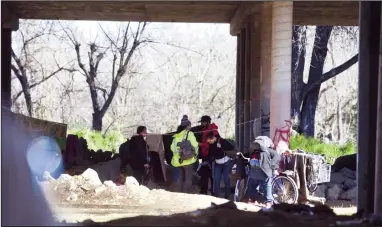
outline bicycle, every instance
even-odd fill
[[[298,189],[296,184],[294,180],[290,177],[287,171],[276,176],[272,177],[272,193],[275,205],[276,204],[284,203],[293,204],[297,203],[298,197]],[[246,177],[242,179],[237,180],[235,188],[234,201],[237,202],[242,202],[246,199],[247,195],[248,182],[249,178],[250,164],[250,158],[245,157],[242,152],[236,152],[237,158],[244,158],[245,171]],[[259,192],[264,195],[264,191],[261,186]]]
[[[319,184],[323,183],[330,182],[331,165],[327,163],[325,157],[321,155],[318,155],[304,152],[304,151],[298,149],[296,153],[293,154],[296,155],[304,156],[308,157],[310,161],[309,165],[307,165],[307,171],[306,173],[307,185],[308,191],[312,193],[316,191],[318,187]]]

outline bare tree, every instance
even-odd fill
[[[85,78],[88,85],[93,108],[92,123],[93,130],[102,131],[102,122],[106,112],[107,112],[119,87],[119,83],[124,76],[129,75],[131,78],[134,74],[132,69],[134,65],[133,57],[142,45],[151,41],[143,36],[147,26],[147,23],[139,23],[137,27],[134,30],[130,22],[119,30],[117,38],[113,38],[100,26],[102,31],[102,35],[106,38],[107,42],[106,47],[94,42],[88,44],[87,61],[88,68],[83,61],[83,57],[81,53],[81,44],[76,38],[72,30],[65,28],[64,31],[71,42],[75,51],[78,64],[81,73]],[[98,78],[101,73],[99,67],[106,56],[111,53],[112,57],[111,70],[108,74],[110,74],[109,83],[109,88],[98,80]]]
[[[308,80],[307,84],[303,80],[303,75],[305,62],[306,48],[306,27],[302,26],[294,26],[292,50],[292,67],[293,71],[292,82],[292,116],[299,119],[299,127],[298,131],[307,136],[315,136],[314,126],[316,110],[321,84],[325,82],[348,69],[358,61],[358,54],[357,54],[342,64],[324,73],[324,65],[328,50],[328,42],[333,30],[340,29],[342,27],[322,26],[317,26],[314,42]]]
[[[39,44],[44,42],[44,40],[55,35],[54,22],[50,21],[21,21],[20,29],[18,30],[16,34],[21,41],[19,51],[15,51],[13,46],[11,51],[12,59],[11,70],[21,84],[21,90],[14,95],[12,99],[12,103],[15,104],[20,96],[24,95],[26,105],[29,116],[33,116],[33,111],[32,90],[52,78],[56,76],[63,71],[67,71],[72,73],[76,70],[68,64],[72,63],[61,64],[53,57],[56,65],[54,70],[48,70],[48,68],[36,58],[36,55],[44,54],[47,48],[40,45]]]

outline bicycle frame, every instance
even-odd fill
[[[244,191],[244,195],[247,195],[248,185],[248,184],[250,177],[249,173],[250,169],[250,163],[249,165],[250,158],[246,158],[241,152],[238,152],[237,155],[242,157],[243,159],[247,161],[245,164],[245,171],[247,176],[243,179],[237,181],[235,189],[235,198],[241,199],[239,197],[239,181],[245,180]],[[281,176],[288,178],[291,182],[294,182],[294,180],[285,174],[280,173],[282,174],[276,176],[272,176],[271,178],[272,184],[273,186],[274,184],[279,191],[283,191],[285,190],[284,185],[281,181],[276,181],[280,175]],[[264,195],[264,187],[263,185],[259,185],[259,187],[258,192],[262,195]],[[273,193],[274,188],[272,188],[272,194],[274,197],[274,191]]]

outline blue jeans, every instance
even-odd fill
[[[272,178],[270,177],[265,180],[257,180],[250,177],[249,176],[248,183],[247,194],[251,200],[256,200],[257,197],[258,199],[259,191],[260,187],[262,187],[264,194],[266,203],[271,203],[273,202],[272,187]]]
[[[179,169],[175,167],[173,167],[173,181],[175,184],[178,180],[179,178]]]
[[[220,193],[220,187],[221,177],[223,174],[223,178],[225,186],[225,198],[228,198],[230,194],[231,188],[229,174],[230,169],[230,165],[231,161],[227,161],[226,163],[222,164],[214,163],[214,177],[213,181],[214,181],[213,191],[215,196],[218,197],[219,197]]]

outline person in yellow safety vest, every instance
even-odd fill
[[[191,123],[188,119],[188,115],[184,115],[181,121],[181,124],[178,128],[176,133],[173,137],[171,148],[173,155],[171,162],[172,166],[179,169],[179,177],[176,184],[176,192],[192,193],[192,178],[194,173],[194,169],[193,164],[199,159],[197,158],[198,152],[198,143],[193,132],[190,131],[191,127]],[[185,152],[181,155],[181,145],[183,150],[187,150],[188,154],[186,158]],[[187,147],[187,144],[192,151],[188,152],[189,151],[183,147]]]

